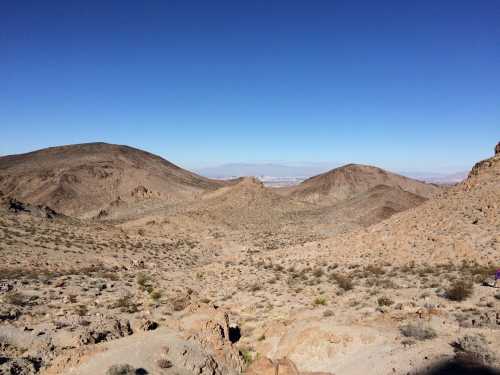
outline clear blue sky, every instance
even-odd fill
[[[500,139],[500,0],[373,1],[295,0],[209,1],[117,0],[0,1],[0,154],[18,153],[53,145],[97,141],[127,144],[153,151],[181,165],[194,167],[227,162],[284,161],[349,161],[376,164],[387,168],[433,170],[444,167],[464,167],[491,154],[494,143]]]

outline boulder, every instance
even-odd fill
[[[87,327],[83,328],[83,331],[77,336],[77,346],[83,346],[108,341],[132,335],[133,332],[131,328],[128,320],[108,319],[103,319],[93,322]]]
[[[211,354],[216,362],[223,365],[221,366],[228,369],[220,372],[221,375],[230,374],[235,370],[240,374],[243,369],[243,361],[238,351],[231,340],[231,330],[229,322],[229,317],[228,312],[208,306],[199,306],[194,314],[184,321],[184,327],[188,332],[188,341],[196,342],[206,351]]]
[[[11,305],[2,304],[1,306],[0,304],[0,323],[1,321],[10,320],[16,320],[21,315],[21,311],[18,308]]]
[[[13,285],[11,283],[5,282],[0,282],[0,293],[5,293],[11,291],[13,289]]]

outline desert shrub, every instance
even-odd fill
[[[155,301],[157,301],[161,298],[163,294],[161,290],[155,290],[150,293],[150,297]]]
[[[472,295],[473,289],[473,284],[469,281],[459,279],[454,281],[445,291],[446,297],[451,300],[456,301],[462,301],[466,299]]]
[[[343,274],[333,273],[331,277],[336,282],[339,287],[345,291],[353,290],[354,286],[350,278],[347,276],[341,275]]]
[[[385,270],[382,268],[378,266],[374,265],[367,265],[369,266],[365,267],[365,273],[370,273],[370,274],[378,276],[383,275],[385,274]]]
[[[420,323],[408,323],[400,328],[400,332],[401,332],[403,336],[410,338],[414,338],[421,341],[436,338],[437,334],[433,328],[427,325]]]
[[[26,296],[19,292],[17,292],[11,291],[13,292],[8,292],[3,298],[6,303],[18,306],[22,306],[26,304],[27,300]]]
[[[252,363],[253,359],[253,357],[251,349],[242,349],[241,351],[240,349],[240,354],[246,366],[248,366]]]
[[[173,365],[171,361],[165,358],[161,358],[156,361],[158,367],[164,369],[171,368]]]
[[[82,317],[88,314],[88,309],[86,305],[80,304],[75,307],[75,312],[78,316]]]
[[[112,308],[118,308],[123,312],[133,313],[138,311],[136,304],[132,301],[133,296],[129,293],[128,293],[117,299],[115,303],[112,306]]]
[[[319,306],[323,306],[327,304],[327,302],[325,298],[323,297],[318,297],[316,298],[315,298],[313,302],[315,304],[313,305]]]
[[[313,273],[314,277],[319,278],[323,276],[324,274],[324,273],[323,269],[319,268],[318,268],[313,271]]]
[[[479,283],[483,282],[485,278],[493,276],[498,268],[497,266],[489,265],[481,265],[474,261],[472,262],[468,262],[464,261],[461,266],[461,270],[462,274],[469,274],[475,281]]]
[[[484,337],[480,335],[466,335],[456,340],[453,344],[455,351],[455,355],[458,360],[468,363],[490,364],[495,361],[495,355],[490,349]]]
[[[275,265],[274,268],[274,270],[278,272],[282,272],[284,269],[285,268],[281,265]]]
[[[400,287],[395,283],[389,278],[387,277],[377,278],[379,277],[371,277],[366,279],[365,284],[369,287],[380,287],[386,289],[397,289]]]
[[[261,290],[261,286],[259,284],[255,283],[251,285],[250,284],[249,289],[251,292],[255,292]]]
[[[381,296],[383,297],[379,297],[377,301],[378,305],[382,307],[383,306],[390,306],[394,304],[394,301],[388,297],[386,296]]]
[[[334,316],[334,312],[331,310],[325,310],[323,313],[323,317],[330,317]]]
[[[113,281],[117,281],[121,278],[119,276],[116,272],[104,271],[98,271],[100,272],[96,273],[96,276],[101,278],[106,279]]]
[[[109,368],[106,373],[106,375],[135,375],[137,370],[133,367],[127,364],[117,364],[119,365],[114,365]]]
[[[136,277],[137,284],[139,285],[142,290],[146,289],[150,281],[150,278],[143,272],[139,272]]]

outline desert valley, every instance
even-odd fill
[[[147,374],[212,375],[498,374],[500,363],[500,288],[495,288],[494,272],[500,267],[500,143],[491,158],[477,163],[464,181],[453,186],[432,185],[367,165],[349,164],[308,179],[295,186],[269,188],[251,176],[222,182],[193,174],[153,154],[130,147],[103,143],[91,143],[50,148],[0,159],[0,375],[62,374],[91,375]]]

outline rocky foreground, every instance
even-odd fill
[[[272,193],[249,180],[205,194],[202,200],[166,210],[158,208],[147,215],[135,215],[125,220],[81,220],[62,215],[46,207],[1,196],[0,238],[0,374],[219,374],[318,374],[495,374],[500,364],[500,292],[492,279],[500,258],[500,145],[496,156],[478,164],[465,182],[378,223],[345,227],[341,232],[324,226],[320,220],[301,221],[300,213],[309,210],[310,202],[283,203],[283,196]],[[338,219],[353,206],[332,213],[323,211],[313,215]]]

